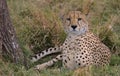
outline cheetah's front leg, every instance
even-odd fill
[[[60,60],[62,60],[62,54],[59,55],[55,58],[54,58],[51,60],[42,64],[36,66],[35,69],[38,70],[42,70],[50,66],[51,66],[56,62]]]

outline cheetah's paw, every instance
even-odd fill
[[[47,67],[47,63],[43,63],[43,64],[38,65],[34,67],[35,70],[39,70],[40,71],[46,68]]]

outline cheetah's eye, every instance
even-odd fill
[[[78,18],[78,22],[79,21],[83,18]]]
[[[68,18],[66,19],[69,21],[72,19]]]

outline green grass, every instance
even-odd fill
[[[18,40],[19,38],[20,45],[24,53],[24,54],[27,58],[34,53],[41,51],[50,47],[55,47],[53,46],[62,44],[65,39],[66,35],[63,30],[62,23],[62,19],[61,19],[64,14],[65,13],[70,10],[78,10],[83,11],[87,9],[82,9],[84,5],[85,4],[83,0],[7,0],[7,1],[9,8],[11,18],[17,34]],[[120,71],[119,73],[120,67],[120,57],[118,56],[120,53],[120,20],[119,22],[120,16],[120,0],[110,0],[112,1],[104,0],[94,0],[92,5],[91,6],[89,15],[88,13],[88,18],[90,30],[94,32],[101,40],[104,43],[110,48],[112,53],[114,53],[113,57],[112,55],[110,66],[105,67],[101,69],[102,68],[92,68],[92,76],[120,76]],[[58,63],[52,67],[44,70],[40,72],[34,70],[33,68],[27,69],[23,66],[17,65],[10,62],[2,61],[4,60],[0,59],[0,76],[72,76],[74,71],[70,71],[59,67],[62,67],[60,63]],[[40,61],[40,63],[46,61],[51,58],[47,57],[47,58]]]
[[[4,63],[4,62],[0,60],[0,76],[72,76],[74,72],[73,71],[67,70],[63,68],[59,68],[53,67],[55,68],[50,68],[40,71],[35,70],[32,68],[28,69],[28,70],[23,66],[19,66],[14,64],[8,63]],[[98,67],[100,68],[98,68],[92,67],[92,74],[91,72],[92,76],[120,76],[120,71],[119,73],[120,68],[120,65],[115,65],[113,66],[107,66],[103,68]]]

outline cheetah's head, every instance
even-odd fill
[[[65,15],[63,20],[64,22],[63,21],[64,27],[64,28],[67,34],[74,35],[79,35],[84,34],[87,30],[88,32],[88,23],[85,18],[85,14],[84,16],[80,11],[71,11],[69,12]]]

